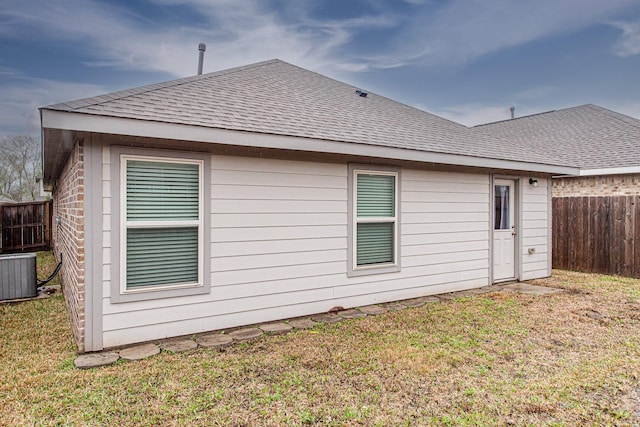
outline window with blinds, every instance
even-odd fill
[[[126,156],[122,158],[124,195],[123,212],[126,224],[122,241],[124,245],[124,291],[136,291],[177,286],[196,286],[202,284],[202,239],[201,235],[202,229],[202,162],[197,160],[168,160],[148,159]]]
[[[397,173],[355,171],[355,263],[356,267],[361,267],[396,264],[397,208]]]

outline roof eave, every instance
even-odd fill
[[[576,175],[580,172],[578,168],[567,166],[496,159],[382,146],[363,143],[356,143],[282,135],[231,130],[183,124],[179,124],[63,111],[42,108],[42,123],[43,131],[57,129],[165,139],[186,140],[198,142],[224,144],[248,147],[281,149],[350,155],[455,165],[496,169],[515,170],[562,175]]]
[[[640,173],[640,166],[630,166],[628,167],[602,168],[581,168],[577,176],[583,177],[584,176],[591,176],[612,175],[635,174]],[[558,175],[553,178],[576,177],[576,175]]]

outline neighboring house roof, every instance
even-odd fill
[[[548,112],[478,126],[474,128],[489,135],[512,140],[529,146],[534,150],[545,153],[563,161],[574,161],[581,169],[581,175],[611,174],[640,172],[640,120],[591,104]]]
[[[572,173],[571,162],[555,159],[535,152],[525,145],[511,143],[373,93],[361,97],[355,92],[358,88],[278,60],[272,60],[236,68],[49,106],[41,109],[43,128],[45,132],[45,175],[47,175],[47,136],[55,140],[56,134],[47,135],[46,129],[65,129],[243,145],[396,158],[473,166],[496,167],[549,172],[549,167]],[[249,134],[272,135],[299,138],[294,140],[249,139]],[[245,132],[242,138],[224,132],[212,133],[210,129]],[[513,165],[499,161],[526,163],[530,166]],[[328,142],[349,143],[349,147],[333,145]]]

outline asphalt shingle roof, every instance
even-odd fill
[[[358,88],[278,60],[271,60],[236,68],[44,107],[51,110],[225,129],[301,137],[485,158],[565,166],[573,163],[539,154],[526,145],[504,140],[372,93],[365,97],[358,96],[355,92]]]
[[[480,125],[474,128],[489,135],[512,140],[529,146],[537,152],[541,152],[567,162],[572,162],[583,169],[601,169],[640,166],[640,120],[591,104],[554,111],[499,122]]]

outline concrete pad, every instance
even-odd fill
[[[503,289],[531,295],[548,295],[558,293],[563,291],[562,289],[533,285],[525,283],[516,283],[503,286]]]
[[[312,328],[318,324],[314,321],[308,318],[306,319],[296,319],[289,321],[289,325],[297,329],[307,329]]]
[[[323,323],[330,324],[339,322],[343,319],[341,317],[333,313],[325,313],[321,314],[315,315],[310,319],[319,323]]]
[[[354,309],[349,309],[347,310],[341,311],[337,313],[338,315],[339,316],[345,319],[352,319],[366,317],[366,314],[358,310]]]
[[[367,314],[368,315],[378,315],[383,314],[388,312],[388,310],[383,307],[376,305],[371,305],[367,306],[359,307],[359,310],[363,313]]]
[[[144,359],[158,354],[160,353],[160,349],[157,345],[149,343],[150,344],[144,344],[123,349],[119,353],[120,357],[126,360],[131,361]]]
[[[74,361],[74,366],[79,369],[89,369],[104,366],[110,365],[116,362],[120,357],[117,353],[113,352],[104,352],[100,353],[94,353],[84,354],[77,357]]]
[[[388,303],[382,304],[383,307],[389,311],[395,311],[402,310],[406,308],[406,306],[399,302],[390,302]]]
[[[174,353],[187,351],[192,350],[197,348],[197,343],[192,339],[180,339],[178,340],[173,340],[167,341],[161,344],[162,350]]]
[[[232,344],[233,338],[227,335],[216,333],[218,334],[209,334],[201,336],[197,338],[196,343],[201,346],[207,348],[222,348]]]
[[[261,325],[259,327],[263,332],[268,334],[277,335],[284,334],[292,330],[292,326],[282,322],[273,323]]]
[[[228,333],[228,334],[231,337],[236,341],[246,341],[257,338],[263,335],[263,331],[257,328],[254,327],[250,328],[239,329]]]

